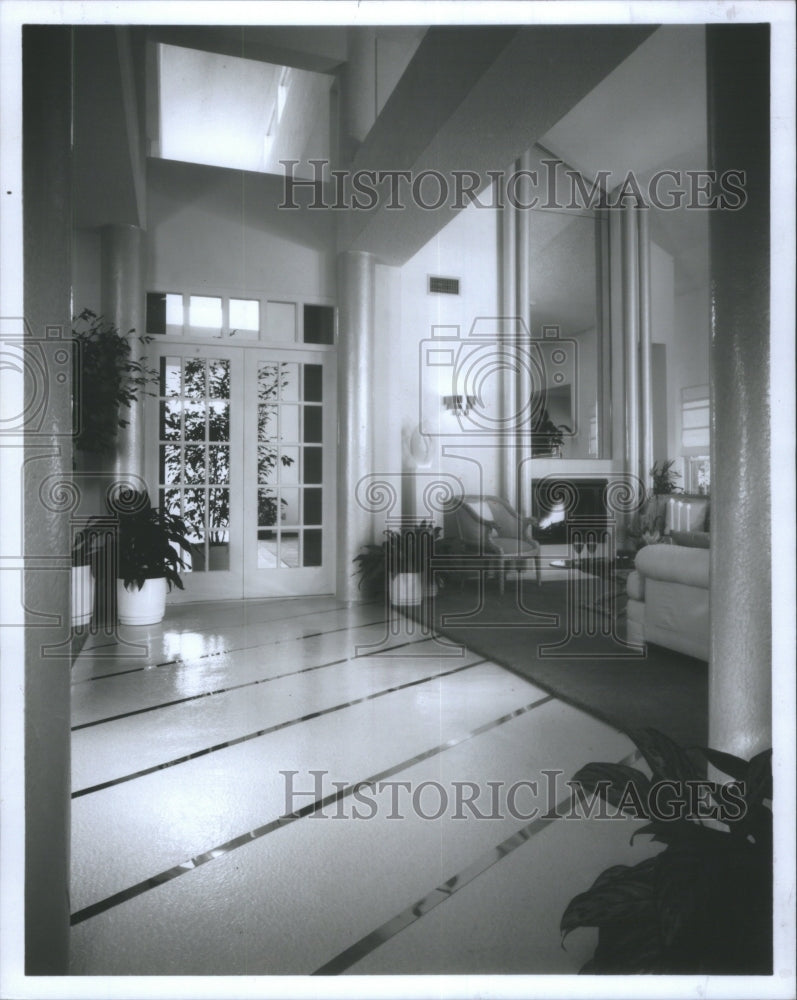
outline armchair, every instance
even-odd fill
[[[523,570],[532,561],[535,567],[537,584],[541,585],[540,544],[531,537],[531,528],[536,520],[532,518],[519,516],[507,502],[497,496],[489,495],[464,495],[457,504],[452,506],[444,516],[444,534],[447,539],[457,539],[463,544],[464,554],[484,558],[484,568],[497,571],[500,591],[504,592],[507,569]]]

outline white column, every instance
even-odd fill
[[[517,251],[516,210],[512,204],[506,202],[506,190],[504,186],[503,196],[504,206],[500,215],[500,246],[499,263],[501,330],[502,336],[511,336],[514,331],[513,319],[516,315],[517,305]],[[501,495],[513,504],[517,489],[517,462],[513,447],[514,441],[504,440],[499,450],[500,474],[499,483]],[[517,412],[517,381],[515,373],[505,367],[502,371],[502,417]]]
[[[353,574],[353,559],[363,544],[372,540],[373,516],[356,501],[358,483],[374,470],[372,439],[372,407],[375,403],[372,386],[375,283],[375,258],[370,253],[351,251],[340,255],[338,263],[339,317],[338,378],[337,571],[336,593],[339,599],[353,601],[362,598],[356,578]],[[379,405],[389,405],[389,401],[383,398]]]
[[[647,486],[650,471],[653,464],[652,361],[651,291],[649,209],[638,209],[636,213],[638,224],[639,300],[639,323],[640,407],[640,475]]]
[[[711,495],[711,641],[709,671],[709,745],[747,758],[772,744],[772,599],[771,563],[769,358],[770,354],[769,283],[769,42],[767,25],[736,30],[723,26],[706,27],[711,166],[720,174],[727,169],[745,169],[747,202],[743,211],[711,211],[710,220],[712,286],[711,319],[712,472]]]
[[[115,325],[124,337],[130,330],[131,360],[139,360],[147,351],[137,338],[145,333],[144,249],[143,232],[138,226],[114,224],[103,227],[101,235],[102,257],[102,310],[104,318]],[[123,407],[120,415],[129,422],[127,427],[120,428],[114,462],[114,479],[121,479],[129,475],[144,477],[144,448],[143,395],[139,395],[139,400],[128,408]]]
[[[49,500],[41,488],[48,479],[68,481],[72,470],[69,365],[56,376],[67,379],[61,391],[53,369],[46,424],[25,427],[24,451],[27,467],[22,481],[24,510],[23,539],[25,556],[24,601],[26,611],[24,679],[25,737],[25,972],[31,976],[64,975],[68,972],[69,930],[70,754],[70,661],[67,654],[48,659],[43,647],[70,640],[70,588],[68,562],[63,570],[46,565],[50,558],[69,555],[70,511]],[[66,344],[70,334],[72,207],[69,161],[71,114],[71,33],[68,27],[47,25],[32,28],[23,49],[24,314],[35,340],[59,331]],[[4,661],[3,670],[19,670],[19,662]],[[12,572],[3,586],[13,587]]]
[[[639,365],[638,361],[639,347],[639,306],[636,208],[625,207],[622,214],[623,310],[625,381],[625,454],[627,471],[635,475],[640,475]]]
[[[516,258],[517,264],[516,295],[516,314],[527,327],[530,322],[530,291],[529,287],[530,249],[529,241],[530,229],[530,210],[516,209]],[[518,428],[515,464],[517,478],[518,474],[517,470],[521,470],[515,496],[510,495],[508,498],[522,515],[530,516],[532,491],[531,472],[531,440],[528,433],[528,428]],[[516,412],[528,401],[534,388],[531,383],[530,373],[525,365],[519,363],[516,387]],[[531,170],[531,151],[525,151],[518,164],[522,170]],[[519,360],[523,361],[523,351]]]

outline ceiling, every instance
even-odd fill
[[[539,140],[540,144],[593,181],[599,171],[610,171],[609,189],[620,184],[630,169],[644,186],[657,170],[704,170],[708,166],[705,43],[705,28],[701,25],[661,26]],[[676,294],[685,294],[708,283],[708,211],[682,208],[674,210],[650,210],[651,238],[674,258]],[[573,314],[572,290],[564,285],[551,289],[552,308]],[[542,256],[546,247],[537,243],[531,250]],[[570,318],[576,324],[586,321],[587,316]],[[575,242],[576,223],[570,239]],[[558,235],[560,245],[568,238]]]
[[[390,67],[397,84],[392,94],[377,94],[383,111],[356,154],[354,167],[454,170],[466,165],[482,173],[508,163],[536,141],[591,178],[601,169],[623,175],[631,166],[642,180],[658,168],[694,168],[706,166],[706,109],[704,28],[686,25],[657,28],[592,26],[532,28],[411,29]],[[137,222],[143,203],[141,167],[121,161],[137,116],[113,110],[132,107],[133,70],[125,70],[123,30],[104,27],[76,32],[80,44],[93,46],[78,59],[77,172],[76,223],[93,226],[122,215],[118,205],[125,201],[124,221]],[[144,28],[144,39],[227,56],[274,75],[269,63],[321,75],[324,86],[345,63],[353,29],[345,27],[159,27]],[[417,252],[454,214],[446,210],[405,212],[400,222],[391,212],[343,213],[339,221],[339,249],[368,247],[390,263],[401,263]],[[683,210],[651,213],[653,239],[674,258],[677,292],[705,285],[708,263],[706,213]],[[532,212],[532,259],[580,261],[585,225],[565,215],[556,221]],[[557,283],[549,266],[548,304],[538,300],[545,312],[567,315],[570,327],[587,329],[588,295],[575,296],[569,277]],[[97,86],[98,57],[108,62],[104,87]],[[227,113],[232,121],[238,93],[225,93]],[[387,53],[392,29],[380,28],[378,40]],[[112,170],[109,150],[120,153]],[[408,72],[398,72],[412,51]],[[113,194],[124,179],[126,194]],[[113,107],[101,103],[113,93]],[[121,133],[110,143],[109,129]]]

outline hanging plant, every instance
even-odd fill
[[[119,428],[128,426],[129,421],[124,414],[142,395],[154,395],[146,388],[157,381],[157,371],[146,366],[146,358],[137,359],[132,356],[134,330],[130,330],[127,336],[122,335],[115,326],[87,308],[73,320],[73,336],[75,343],[75,363],[73,384],[75,445],[81,452],[108,453],[115,448]],[[149,336],[137,336],[137,341],[147,345],[153,338]]]

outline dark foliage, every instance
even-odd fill
[[[386,585],[389,576],[399,573],[429,572],[429,559],[436,549],[436,545],[442,530],[431,522],[423,521],[415,525],[403,527],[398,531],[388,529],[384,531],[385,539],[381,544],[367,544],[354,559],[357,573],[360,577],[359,588],[380,593]]]
[[[558,453],[564,442],[564,433],[572,433],[572,429],[566,424],[555,424],[550,417],[548,410],[544,409],[532,429],[532,453],[536,455],[549,455]]]
[[[688,753],[655,729],[630,733],[652,773],[651,779],[637,769],[609,763],[588,764],[573,777],[585,790],[599,794],[616,806],[630,779],[643,801],[652,782],[667,780],[683,782],[701,777],[696,758],[743,784],[745,809],[737,819],[725,818],[726,830],[693,818],[656,819],[639,830],[667,846],[661,853],[632,867],[618,864],[602,873],[589,890],[573,898],[560,921],[563,938],[579,926],[598,927],[598,943],[594,956],[581,971],[594,974],[769,974],[772,968],[772,813],[768,804],[772,795],[771,750],[762,752],[749,761],[707,748]]]
[[[176,547],[190,551],[185,522],[178,516],[151,506],[148,495],[143,493],[132,493],[124,498],[124,510],[120,504],[111,505],[119,520],[118,543],[119,566],[118,573],[127,588],[133,583],[140,590],[147,579],[166,578],[171,589],[172,585],[184,590],[178,569],[186,566]]]
[[[676,460],[670,459],[662,463],[661,468],[656,461],[650,470],[651,482],[651,495],[665,495],[677,492],[681,489],[674,481],[682,475],[672,468]]]
[[[150,394],[146,387],[157,380],[157,372],[146,367],[146,359],[137,360],[132,357],[132,345],[130,337],[123,336],[115,326],[89,310],[84,310],[74,321],[73,336],[75,343],[73,386],[75,405],[74,421],[76,430],[75,446],[82,451],[105,453],[112,451],[115,447],[118,428],[127,426],[129,422],[122,413],[143,393]],[[145,344],[151,342],[152,337],[138,336],[138,341]]]

